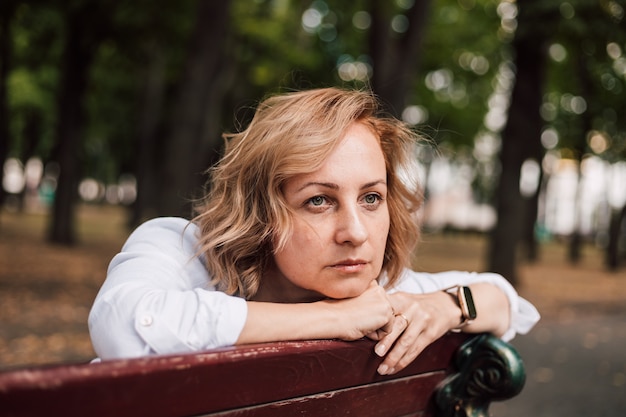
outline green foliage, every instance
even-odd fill
[[[235,1],[233,9],[233,20],[235,55],[239,63],[244,69],[243,73],[247,75],[246,79],[253,84],[267,88],[280,83],[283,75],[297,69],[312,71],[318,66],[320,56],[316,54],[314,41],[300,30],[301,11],[294,7],[289,7],[289,2],[256,2],[252,4],[246,1]]]
[[[619,116],[626,92],[626,59],[624,55],[626,44],[626,33],[624,26],[626,6],[623,2],[587,0],[574,0],[567,3],[551,2],[553,8],[552,13],[558,15],[558,24],[553,33],[549,50],[550,62],[543,115],[547,125],[556,129],[559,135],[559,146],[565,156],[580,157],[584,152],[597,153],[609,160],[623,159],[626,155],[626,120]],[[590,129],[606,139],[606,146],[588,147]]]
[[[437,142],[447,142],[452,145],[472,145],[475,136],[483,129],[483,119],[488,109],[487,102],[494,89],[494,76],[507,55],[506,43],[502,43],[498,36],[500,20],[495,11],[496,3],[492,1],[466,1],[447,0],[437,2],[433,9],[423,50],[423,61],[419,76],[416,80],[413,96],[415,101],[427,108],[430,114],[429,124],[435,132]],[[444,83],[435,84],[440,88],[428,87],[426,79],[443,73],[447,78]]]
[[[59,12],[51,7],[22,3],[17,7],[11,26],[12,40],[12,53],[10,65],[12,69],[7,80],[8,105],[10,110],[9,123],[11,154],[16,157],[28,157],[25,133],[33,114],[39,115],[36,119],[48,128],[41,129],[42,136],[35,152],[44,158],[48,156],[52,147],[56,100],[55,93],[59,77],[59,66],[61,50],[60,37],[63,30],[62,18]]]
[[[370,66],[367,18],[372,6],[371,1],[232,0],[231,39],[223,59],[235,81],[223,103],[224,129],[232,128],[232,110],[276,90],[340,84],[365,86],[368,80],[345,81],[338,76],[338,66],[343,62],[361,62]],[[84,173],[108,182],[113,181],[122,173],[132,170],[142,92],[152,57],[156,54],[164,59],[165,77],[165,105],[171,100],[170,93],[176,86],[188,48],[187,39],[194,26],[196,1],[132,0],[107,3],[106,16],[91,15],[91,20],[110,19],[111,25],[95,54],[85,105],[88,121],[83,140]],[[430,134],[445,149],[456,149],[458,155],[470,153],[475,138],[487,131],[484,122],[495,87],[498,70],[511,59],[509,45],[513,34],[503,29],[502,5],[496,0],[433,0],[413,86],[408,93],[408,102],[428,110],[428,119],[417,128]],[[543,112],[547,126],[558,130],[563,148],[587,146],[582,115],[571,111],[563,103],[569,97],[584,97],[592,128],[606,136],[609,146],[603,155],[608,159],[625,158],[626,121],[620,114],[626,88],[624,53],[626,46],[623,2],[614,0],[551,0],[540,2],[519,2],[523,5],[532,4],[538,17],[537,29],[550,32],[553,58],[562,47],[566,58],[550,60]],[[70,8],[91,4],[94,0],[76,0],[71,2],[41,0],[34,2],[21,1],[11,24],[12,52],[8,82],[12,154],[19,155],[27,148],[25,134],[34,112],[39,114],[40,136],[35,152],[47,159],[50,155],[54,136],[58,85],[66,13]],[[410,0],[397,0],[379,5],[389,26],[414,3]],[[606,51],[609,44],[621,52],[612,56]],[[306,18],[313,19],[314,26],[305,26]],[[166,107],[161,115],[164,120],[169,114]]]

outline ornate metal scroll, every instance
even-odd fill
[[[522,360],[517,352],[512,346],[489,334],[483,334],[469,340],[459,348],[455,358],[455,364],[458,372],[445,379],[436,394],[435,400],[438,410],[438,416],[447,417],[489,417],[488,408],[491,402],[512,398],[522,390],[525,380],[525,373]]]

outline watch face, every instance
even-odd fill
[[[465,304],[461,306],[465,314],[466,314],[466,318],[470,320],[474,320],[477,316],[476,310],[470,288],[465,286],[461,288],[462,292],[462,297],[460,297],[461,302]]]

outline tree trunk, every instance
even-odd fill
[[[56,133],[56,142],[53,157],[59,164],[60,171],[57,188],[55,194],[49,236],[49,240],[55,243],[70,245],[76,242],[75,225],[75,208],[78,196],[77,191],[81,168],[80,163],[81,149],[84,120],[83,98],[86,91],[90,67],[98,45],[103,36],[102,26],[106,16],[102,13],[104,9],[100,3],[83,4],[76,9],[68,12],[65,45],[63,54],[62,69],[57,105],[58,112]]]
[[[580,205],[581,195],[583,192],[581,166],[583,153],[580,148],[575,151],[577,155],[576,180],[576,192],[574,204],[574,225],[568,241],[568,260],[573,265],[577,264],[581,258],[581,252],[583,241],[580,229]]]
[[[74,217],[77,183],[78,185],[78,148],[83,122],[82,98],[86,87],[89,55],[80,45],[80,40],[83,35],[79,24],[74,17],[70,16],[68,26],[63,61],[63,68],[59,94],[58,105],[59,114],[56,135],[57,140],[54,158],[58,161],[60,169],[58,184],[55,194],[54,200],[52,221],[50,233],[50,240],[56,243],[71,244],[75,242]]]
[[[542,100],[542,91],[546,58],[545,41],[540,31],[533,30],[538,21],[524,8],[529,2],[520,5],[517,34],[513,44],[515,56],[516,76],[507,123],[502,135],[502,146],[500,155],[501,173],[496,195],[497,222],[490,237],[489,258],[489,270],[502,274],[513,284],[517,284],[516,254],[519,241],[522,237],[525,212],[525,204],[520,192],[520,170],[525,159],[535,155],[534,150],[539,142],[542,123],[539,111]],[[542,21],[542,25],[549,22]]]
[[[580,116],[581,126],[581,130],[575,139],[575,143],[574,150],[576,154],[577,162],[577,188],[575,204],[574,208],[575,212],[575,222],[573,230],[569,240],[569,245],[568,256],[570,263],[577,264],[580,260],[583,241],[580,228],[580,204],[582,191],[582,177],[581,168],[582,162],[586,149],[586,143],[587,133],[592,129],[593,117],[591,107]],[[585,54],[581,51],[577,51],[576,60],[576,72],[580,85],[581,94],[588,102],[593,96],[594,86],[587,65]]]
[[[407,91],[411,90],[411,84],[415,77],[415,72],[419,62],[419,50],[423,38],[431,0],[417,0],[407,15],[409,22],[408,30],[402,34],[392,34],[390,28],[390,13],[387,13],[388,5],[377,0],[371,0],[369,7],[372,23],[369,35],[369,48],[373,63],[372,89],[388,107],[389,111],[397,117],[401,115],[407,101]]]
[[[148,64],[144,80],[142,95],[140,99],[139,116],[137,134],[135,175],[137,182],[137,197],[133,205],[129,225],[135,227],[148,218],[153,217],[157,209],[157,188],[155,182],[157,175],[156,162],[158,135],[157,135],[162,113],[162,107],[165,91],[165,59],[159,45],[152,43],[146,46],[146,54],[148,58]]]
[[[31,107],[25,111],[25,123],[23,131],[23,142],[22,151],[19,159],[25,163],[31,158],[35,156],[37,147],[41,139],[42,133],[43,115],[39,108]],[[29,189],[29,185],[27,183],[19,196],[19,201],[18,205],[20,212],[27,208],[26,200],[29,195],[32,196],[37,193],[37,190]]]
[[[530,262],[536,262],[539,257],[539,246],[537,240],[535,227],[537,222],[539,202],[541,192],[542,176],[541,174],[538,184],[537,189],[533,195],[524,199],[525,200],[524,221],[522,233],[522,238],[525,248],[526,260]],[[537,161],[541,163],[542,156],[540,156]]]
[[[626,218],[626,205],[620,210],[612,209],[609,227],[609,242],[606,251],[606,264],[609,270],[614,271],[618,271],[620,260],[620,240]]]
[[[12,39],[10,32],[10,23],[16,9],[17,2],[12,0],[5,0],[0,6],[0,207],[4,204],[5,192],[2,184],[4,172],[4,163],[8,156],[10,138],[9,135],[9,120],[7,98],[7,83],[10,66]]]
[[[191,202],[203,181],[201,173],[207,169],[206,162],[207,149],[221,147],[220,137],[207,137],[208,125],[215,120],[219,120],[220,108],[223,92],[222,86],[216,85],[225,61],[224,52],[228,37],[227,25],[230,19],[230,1],[213,2],[201,1],[198,5],[197,20],[191,39],[185,69],[175,96],[172,117],[168,119],[167,136],[166,140],[159,200],[159,214],[189,217]]]

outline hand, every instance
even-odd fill
[[[375,347],[375,352],[380,356],[386,356],[377,371],[382,375],[396,373],[412,362],[428,345],[459,324],[460,310],[451,296],[442,291],[426,294],[412,294],[401,292],[388,295],[396,313],[387,329],[380,329],[367,335],[370,339],[379,340]]]
[[[394,321],[392,304],[388,294],[385,291],[376,281],[372,281],[369,287],[359,296],[352,298],[337,300],[325,300],[320,303],[326,303],[336,309],[339,323],[337,329],[338,333],[335,337],[345,340],[356,340],[376,331],[384,332],[390,332]]]
[[[245,324],[235,344],[243,344],[293,340],[327,339],[338,338],[344,340],[357,340],[378,329],[385,330],[391,326],[393,315],[393,310],[390,299],[383,288],[374,281],[369,286],[360,296],[344,299],[326,299],[321,301],[306,303],[279,303],[256,301],[247,301],[247,307],[248,311]]]

